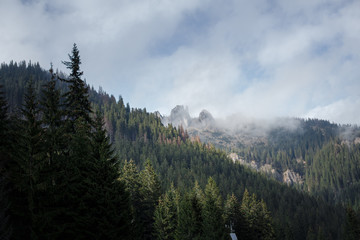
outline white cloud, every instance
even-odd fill
[[[346,124],[355,124],[359,125],[360,123],[359,113],[360,105],[360,99],[355,99],[350,97],[350,98],[341,99],[328,105],[315,107],[316,108],[312,109],[306,114],[302,117],[309,118],[313,118],[324,119],[329,120],[335,123]]]
[[[360,49],[358,45],[360,39],[360,1],[323,0],[315,1],[247,1],[185,0],[179,1],[161,0],[109,1],[31,0],[24,4],[20,1],[3,0],[0,7],[0,21],[4,23],[0,31],[0,42],[1,62],[25,60],[39,61],[44,68],[48,68],[50,62],[60,69],[64,69],[60,60],[65,60],[74,42],[78,44],[83,64],[83,69],[88,83],[102,86],[104,90],[116,96],[121,95],[134,106],[147,108],[151,111],[159,110],[166,114],[177,104],[187,104],[194,115],[202,109],[206,108],[216,116],[238,112],[253,117],[282,116],[306,116],[316,110],[322,118],[329,119],[333,118],[340,122],[359,122],[360,114],[353,110],[358,106],[360,88],[359,79]],[[342,114],[336,117],[330,110],[330,106],[339,108],[339,100],[344,101]]]

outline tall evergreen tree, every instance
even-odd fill
[[[202,236],[202,209],[203,193],[197,182],[195,182],[195,185],[191,192],[190,192],[183,197],[180,202],[179,205],[178,224],[176,234],[176,240],[200,240]]]
[[[141,187],[140,176],[137,168],[133,160],[128,161],[126,159],[121,172],[120,181],[124,182],[126,190],[129,194],[131,207],[131,216],[132,216],[131,220],[133,232],[133,239],[142,239],[143,234],[142,232],[143,228],[140,217],[141,216],[143,207],[142,208],[143,201],[143,197],[141,193]]]
[[[228,235],[228,232],[225,227],[225,223],[223,218],[223,214],[222,199],[217,186],[213,178],[210,177],[206,186],[204,195],[202,215],[203,223],[203,239],[227,239]]]
[[[245,219],[245,225],[239,230],[241,231],[239,235],[243,236],[247,239],[264,239],[268,240],[275,239],[274,231],[272,223],[272,219],[264,201],[258,201],[254,193],[251,197],[247,190],[245,190],[242,201],[241,206],[241,212]]]
[[[160,183],[157,175],[150,161],[151,160],[147,160],[145,164],[145,168],[140,174],[141,188],[140,190],[143,197],[142,211],[141,213],[140,220],[142,224],[143,228],[143,239],[152,239],[152,237],[154,230],[153,226],[154,222],[154,217],[153,219],[155,208],[161,193]]]
[[[10,208],[9,195],[9,177],[6,170],[8,164],[10,160],[10,155],[11,141],[9,141],[10,137],[10,123],[8,115],[8,105],[6,100],[4,96],[3,87],[4,86],[0,85],[0,239],[9,240],[12,235],[12,227],[10,221],[9,206]]]
[[[11,170],[13,189],[11,210],[12,208],[14,225],[20,229],[14,229],[14,238],[24,239],[25,238],[36,237],[36,231],[35,226],[39,209],[37,197],[37,192],[43,187],[40,178],[40,173],[42,170],[44,163],[44,154],[42,141],[43,133],[40,120],[38,102],[35,92],[34,84],[31,79],[27,87],[23,106],[21,110],[22,118],[18,124],[19,136],[16,154],[13,156],[16,163]]]
[[[56,200],[61,198],[61,191],[58,191],[58,186],[60,182],[61,175],[63,174],[62,169],[65,160],[64,157],[64,150],[66,146],[64,135],[64,113],[61,98],[60,90],[56,88],[56,76],[51,65],[50,73],[52,78],[47,83],[43,85],[42,93],[42,97],[40,101],[42,119],[43,136],[42,141],[44,152],[44,163],[38,180],[42,183],[42,187],[37,194],[37,199],[39,206],[39,211],[37,214],[37,218],[36,231],[45,239],[51,239],[56,228],[54,220],[59,212],[59,207]]]
[[[131,215],[130,198],[125,186],[124,182],[118,180],[119,178],[119,171],[118,162],[108,136],[104,127],[102,116],[98,111],[94,123],[94,131],[92,137],[92,149],[95,166],[97,172],[93,177],[94,184],[93,193],[96,197],[97,202],[95,219],[102,219],[93,226],[98,228],[98,234],[100,238],[115,239],[134,239],[130,234],[133,230],[131,224]]]
[[[177,191],[172,184],[170,188],[159,200],[159,202],[155,210],[154,217],[155,220],[154,225],[154,235],[156,239],[161,240],[175,240],[176,233],[176,229],[178,225],[178,215],[179,209],[178,211],[179,201],[179,195]]]
[[[234,232],[238,234],[240,233],[239,229],[241,226],[243,221],[241,211],[240,212],[241,205],[233,193],[232,195],[228,195],[228,197],[226,201],[224,209],[225,221],[226,225],[232,233]]]
[[[81,78],[83,73],[80,69],[81,61],[79,51],[76,44],[74,43],[71,56],[69,53],[69,61],[63,61],[63,63],[67,68],[71,70],[71,72],[68,79],[61,79],[68,83],[69,91],[65,95],[66,100],[65,103],[67,111],[67,116],[70,121],[74,121],[79,118],[83,118],[86,123],[92,123],[92,118],[91,120],[90,114],[92,111],[90,102],[88,98],[89,94],[89,90],[85,82]]]

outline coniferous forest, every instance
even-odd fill
[[[3,63],[0,68],[0,143],[0,239],[201,239],[205,240],[230,239],[230,233],[235,233],[239,239],[360,239],[360,219],[356,195],[359,185],[355,184],[341,192],[347,181],[356,181],[359,177],[358,164],[360,152],[358,145],[344,146],[334,136],[328,144],[313,145],[313,155],[307,155],[311,168],[307,169],[309,191],[285,185],[231,161],[225,152],[188,135],[182,127],[163,126],[158,116],[143,109],[131,108],[120,95],[117,100],[102,90],[96,91],[84,82],[79,51],[75,43],[68,60],[63,62],[69,73],[56,72],[51,65],[49,72],[36,63],[17,62]],[[288,164],[279,157],[278,164]],[[339,170],[330,175],[331,167]],[[353,196],[353,201],[341,200]],[[343,167],[337,168],[341,158]],[[331,201],[335,196],[342,201]],[[299,143],[299,155],[303,145]]]

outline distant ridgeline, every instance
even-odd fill
[[[288,168],[300,174],[305,180],[301,188],[323,198],[314,197],[251,170],[228,157],[226,153],[200,141],[198,137],[191,137],[184,128],[171,125],[164,126],[158,113],[149,113],[144,109],[134,109],[119,96],[118,100],[102,91],[96,91],[92,88],[80,88],[90,102],[92,111],[82,117],[77,117],[78,109],[69,103],[70,93],[74,88],[74,82],[65,79],[81,79],[81,73],[72,71],[69,77],[59,73],[54,75],[44,70],[38,64],[12,63],[2,64],[0,70],[0,83],[5,94],[1,95],[2,111],[1,139],[11,132],[15,137],[2,144],[1,151],[2,158],[0,196],[2,200],[0,208],[1,237],[11,236],[15,239],[46,238],[52,239],[71,238],[75,235],[80,238],[116,239],[228,239],[230,231],[236,232],[238,239],[340,239],[356,236],[359,217],[354,209],[332,204],[336,202],[348,203],[354,207],[359,207],[359,146],[351,139],[347,141],[337,135],[337,131],[342,127],[319,120],[301,120],[302,131],[290,132],[280,128],[271,131],[264,142],[232,148],[241,159],[253,160],[258,164],[268,164],[279,172]],[[43,122],[47,115],[44,91],[49,88],[53,79],[59,92],[58,107],[60,111],[59,125]],[[52,141],[49,133],[51,129],[60,136],[69,137],[69,141],[58,140],[53,143],[57,150],[48,153],[52,148],[38,147]],[[18,140],[25,139],[15,127],[20,123],[22,129],[31,129],[30,120],[34,122],[39,132],[34,135],[29,130],[28,142]],[[27,158],[15,153],[14,149],[29,149],[29,145],[38,148],[38,153]],[[208,126],[213,121],[207,112],[203,112],[199,126]],[[67,208],[67,200],[79,209]],[[41,159],[42,164],[33,166],[37,159]],[[31,118],[26,112],[32,112],[35,117]],[[31,101],[37,104],[30,110]],[[69,119],[76,119],[75,123],[69,123]],[[106,129],[107,134],[102,133],[102,126]],[[113,212],[120,209],[124,214]],[[114,147],[116,155],[111,154]],[[8,102],[7,110],[4,100]]]

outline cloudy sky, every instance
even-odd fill
[[[236,113],[254,117],[272,117],[277,116],[316,117],[338,123],[360,124],[360,1],[328,0],[174,0],[0,0],[0,62],[25,60],[39,63],[46,69],[53,63],[55,68],[66,71],[61,63],[71,51],[73,43],[77,43],[82,59],[82,69],[87,82],[97,89],[100,85],[107,92],[116,97],[120,95],[134,107],[146,108],[150,111],[158,110],[167,116],[173,107],[178,104],[187,105],[192,115],[196,115],[203,109],[208,109],[216,118]]]

